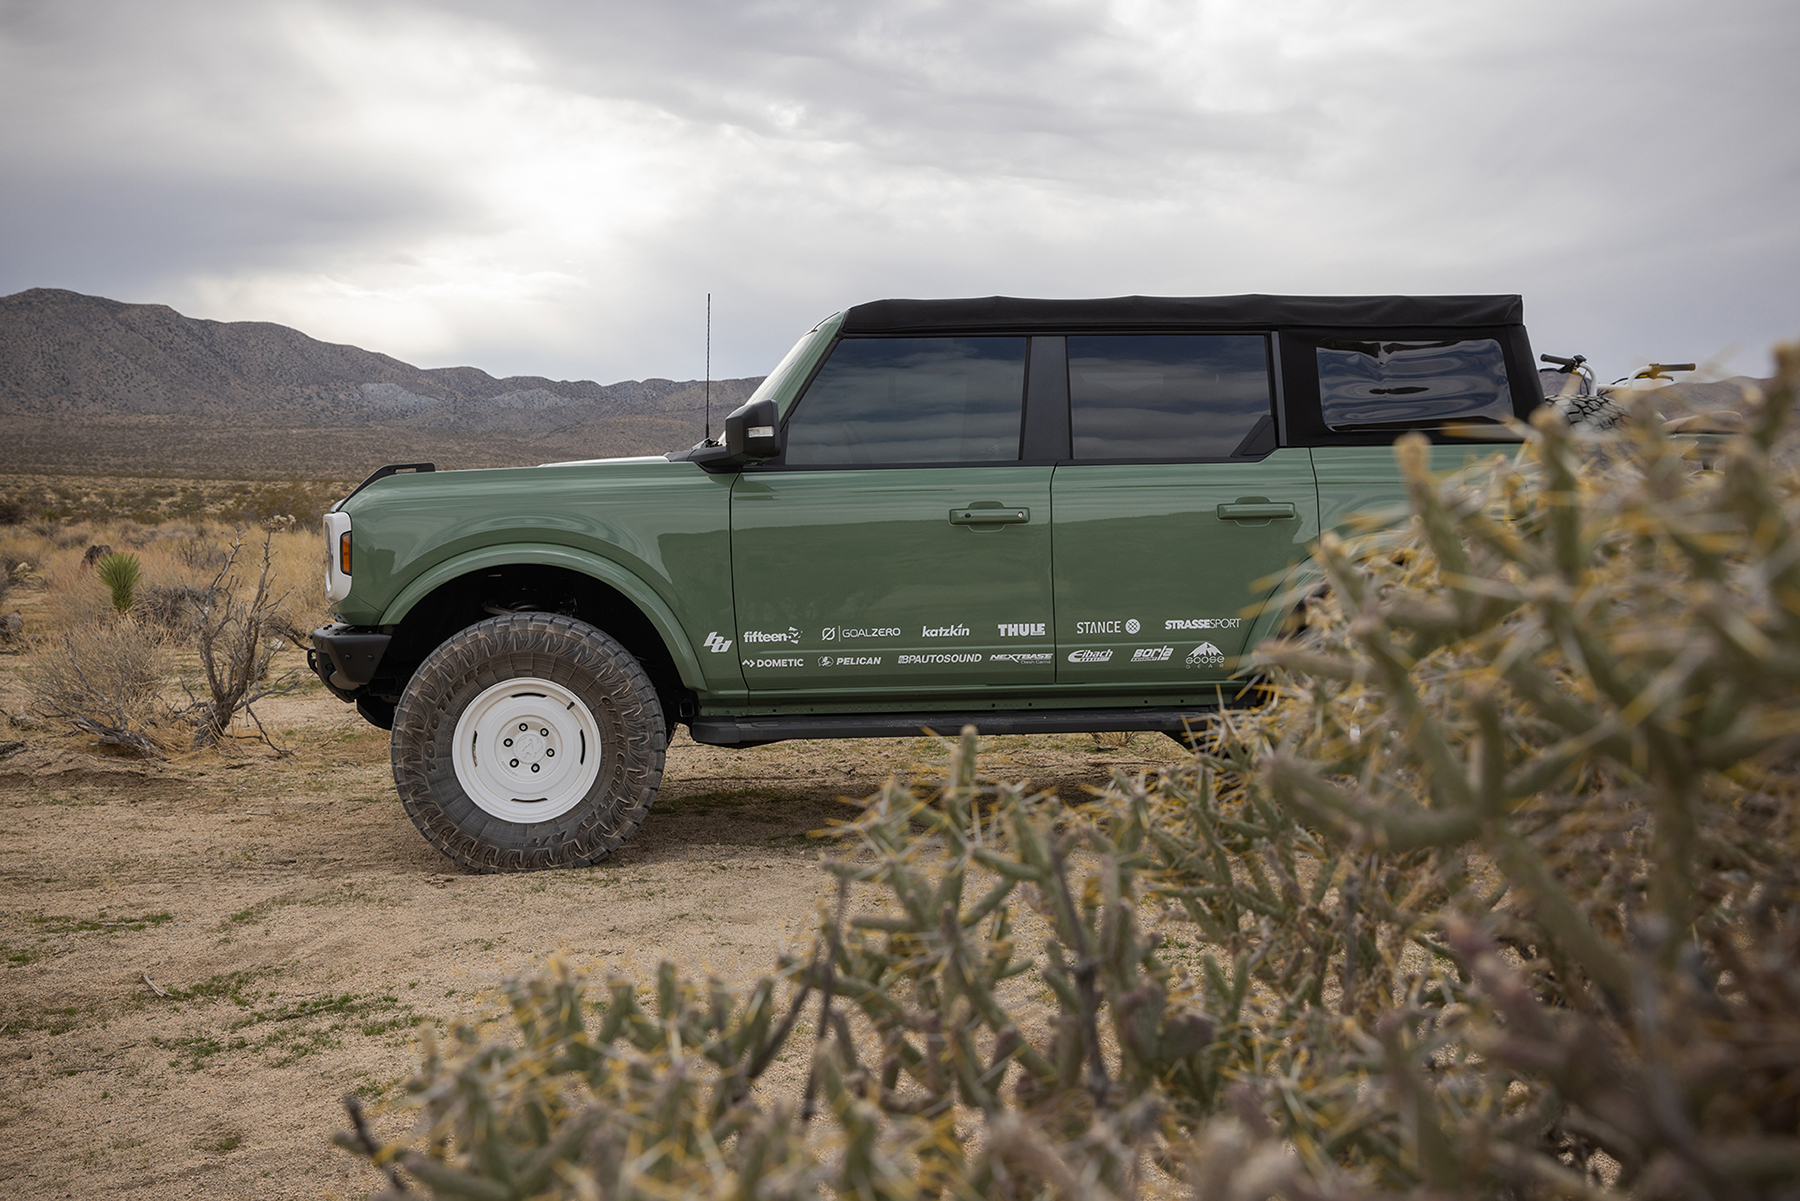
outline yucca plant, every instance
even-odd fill
[[[114,609],[121,614],[127,612],[133,604],[137,586],[141,578],[141,563],[134,554],[114,552],[101,557],[96,564],[97,577],[108,588]]]

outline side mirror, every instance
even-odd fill
[[[744,404],[730,413],[725,419],[725,446],[731,457],[740,461],[771,458],[781,453],[782,448],[776,404],[771,398]]]

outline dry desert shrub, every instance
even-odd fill
[[[162,689],[167,675],[166,653],[155,634],[126,617],[106,616],[43,641],[25,673],[34,711],[42,717],[94,736],[101,745],[116,747],[139,754],[157,756],[164,752],[159,731],[173,718]]]
[[[1460,480],[1431,480],[1417,441],[1396,447],[1412,491],[1411,522],[1367,539],[1323,539],[1319,557],[1330,586],[1308,640],[1267,649],[1275,703],[1232,718],[1186,767],[1115,786],[1079,810],[980,776],[974,730],[966,731],[935,796],[892,783],[839,832],[845,848],[826,864],[843,884],[810,949],[743,991],[663,965],[651,990],[618,978],[599,1000],[558,967],[510,986],[511,1030],[462,1026],[428,1052],[410,1088],[420,1124],[402,1144],[378,1145],[356,1107],[341,1144],[440,1197],[1214,1197],[1775,1198],[1800,1190],[1800,880],[1794,749],[1800,734],[1800,480],[1769,463],[1800,376],[1800,353],[1783,354],[1780,384],[1702,474],[1651,419],[1635,420],[1597,466],[1555,420],[1541,423],[1519,457]],[[769,1096],[758,1080],[783,1051],[811,1057],[801,1097]],[[1026,912],[1050,934],[1038,951],[1016,935]],[[853,890],[882,900],[852,912]]]

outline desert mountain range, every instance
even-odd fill
[[[64,290],[37,288],[0,298],[0,474],[91,472],[134,476],[181,475],[222,478],[356,478],[385,462],[432,460],[444,468],[525,465],[559,459],[668,451],[698,441],[702,430],[703,383],[654,379],[609,384],[524,377],[498,379],[474,367],[422,369],[382,353],[317,340],[279,323],[196,320],[163,305],[130,304]],[[712,381],[714,423],[751,393],[759,379]]]

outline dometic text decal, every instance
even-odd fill
[[[1112,650],[1083,649],[1071,652],[1067,657],[1070,663],[1109,663],[1113,654]]]
[[[965,625],[958,623],[952,625],[937,627],[926,626],[922,628],[922,637],[962,637],[970,635],[971,629]]]
[[[805,659],[797,657],[791,658],[762,658],[754,659],[746,658],[742,660],[742,666],[760,668],[784,668],[801,667],[805,665]]]
[[[1236,617],[1230,618],[1182,619],[1171,619],[1164,622],[1165,630],[1235,629],[1240,627],[1241,619]]]
[[[900,665],[916,664],[950,664],[979,663],[983,661],[983,655],[977,653],[973,654],[901,654],[896,657]]]
[[[704,648],[714,653],[723,653],[729,650],[733,643],[732,639],[723,638],[717,631],[711,631],[707,636],[703,643]]]
[[[996,623],[1000,637],[1041,637],[1046,635],[1046,623]]]

